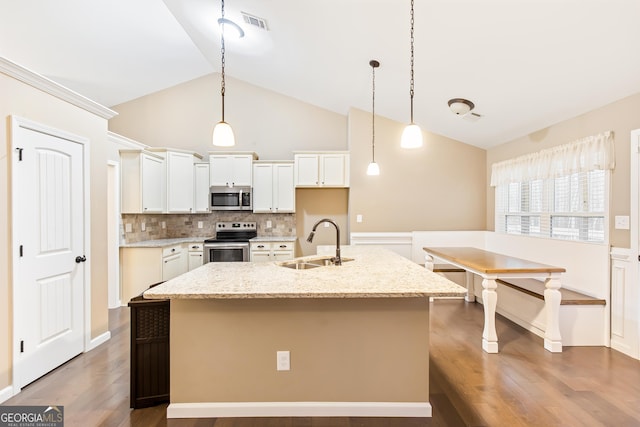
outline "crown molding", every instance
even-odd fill
[[[108,120],[116,116],[118,113],[67,88],[43,76],[0,56],[0,72],[25,83],[33,87],[51,95],[103,118]]]

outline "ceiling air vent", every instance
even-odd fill
[[[268,31],[268,28],[266,20],[246,13],[245,12],[241,12],[244,22],[248,24],[259,28]]]
[[[482,115],[473,112],[469,112],[463,116],[464,119],[469,121],[474,122],[478,121],[482,116]]]

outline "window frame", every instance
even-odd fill
[[[609,217],[611,185],[611,169],[601,170],[604,176],[603,189],[602,211],[594,212],[582,212],[564,211],[555,211],[556,178],[502,184],[495,187],[494,210],[494,230],[500,233],[569,241],[594,244],[609,244],[611,231]],[[589,228],[577,227],[577,232],[582,235],[579,239],[562,237],[557,233],[554,237],[553,226],[554,218],[582,218],[587,221],[592,218],[597,221],[602,220],[602,240],[588,240],[589,236],[583,234],[592,232]],[[540,211],[536,210],[537,206],[531,209],[532,203],[530,197],[532,185],[536,182],[542,182],[542,194],[540,198]],[[512,209],[509,189],[513,186],[519,186],[519,209]],[[590,190],[586,184],[580,191],[582,194],[580,203],[589,202]],[[537,218],[538,225],[532,233],[532,218]],[[559,178],[570,177],[575,174],[570,174]],[[593,171],[579,173],[589,174]],[[568,198],[571,204],[571,193]],[[571,187],[567,186],[570,194]],[[520,217],[520,221],[513,220]],[[592,233],[598,233],[596,229]]]

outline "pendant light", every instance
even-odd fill
[[[372,68],[372,160],[369,164],[367,168],[367,175],[379,175],[380,173],[379,165],[375,161],[375,69],[380,65],[379,61],[375,60],[371,60],[369,64]]]
[[[233,131],[230,125],[225,122],[224,114],[225,112],[225,45],[224,30],[226,21],[224,15],[225,9],[224,0],[221,0],[221,19],[218,21],[221,22],[221,88],[222,110],[222,120],[214,126],[212,141],[214,146],[228,147],[235,145],[235,139]]]
[[[402,134],[401,141],[401,148],[417,148],[423,146],[423,139],[422,132],[419,126],[414,123],[413,112],[414,84],[414,0],[411,0],[410,25],[411,23],[410,36],[410,54],[411,56],[410,63],[410,123],[405,128]]]

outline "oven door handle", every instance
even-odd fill
[[[204,248],[206,249],[219,248],[217,249],[223,248],[221,249],[228,248],[235,248],[248,247],[250,243],[246,242],[231,242],[227,243],[214,243],[204,244]]]

